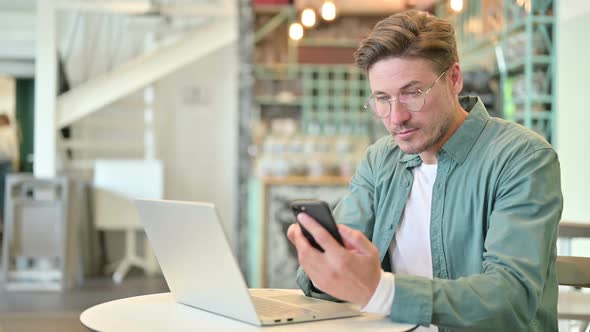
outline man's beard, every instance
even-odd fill
[[[450,126],[450,121],[446,121],[446,125],[439,127],[437,134],[427,141],[420,146],[416,147],[408,146],[406,143],[404,148],[398,141],[398,146],[404,153],[409,154],[418,154],[429,149],[435,145],[444,137],[448,130]],[[404,142],[403,140],[400,142]],[[395,135],[394,138],[395,141]]]

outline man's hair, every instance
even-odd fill
[[[11,121],[10,122],[10,117],[8,115],[1,112],[0,113],[0,126],[6,126],[10,125]]]
[[[453,26],[448,21],[436,17],[425,12],[416,10],[410,10],[392,15],[376,24],[369,36],[363,40],[354,55],[356,65],[362,70],[367,72],[373,64],[383,59],[392,57],[407,58],[423,58],[433,61],[441,72],[454,63],[459,61],[454,30]]]

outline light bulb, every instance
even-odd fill
[[[456,12],[460,12],[463,8],[463,0],[451,0],[450,2],[450,6],[452,10]]]
[[[316,22],[316,14],[314,10],[310,8],[305,8],[307,9],[304,9],[301,15],[301,21],[302,25],[309,28],[314,26]]]
[[[321,9],[321,15],[323,19],[327,21],[331,21],[335,19],[336,15],[336,9],[335,4],[331,1],[325,1],[322,6]]]
[[[292,23],[289,28],[289,37],[294,40],[299,40],[303,37],[303,33],[304,33],[302,25],[299,23]]]

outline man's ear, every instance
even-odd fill
[[[448,70],[448,74],[451,85],[452,92],[457,95],[462,91],[463,87],[463,77],[461,69],[459,63],[454,63]]]

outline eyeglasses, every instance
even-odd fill
[[[392,102],[398,101],[408,112],[419,112],[424,106],[427,94],[431,91],[436,83],[441,79],[448,69],[440,74],[427,90],[423,91],[419,89],[411,91],[400,92],[397,97],[393,96],[389,98],[385,97],[376,97],[372,95],[370,96],[363,107],[373,115],[380,118],[388,117],[391,112],[392,106]]]

